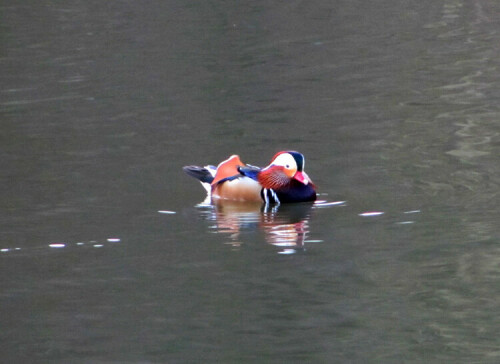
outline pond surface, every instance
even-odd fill
[[[0,8],[0,143],[2,154],[0,230],[0,349],[3,361],[11,363],[224,363],[469,362],[498,363],[500,359],[500,235],[499,231],[500,135],[500,4],[495,1],[432,0],[416,1],[292,1],[281,3],[262,1],[91,1],[27,2],[4,1]],[[278,150],[300,150],[306,157],[306,171],[318,187],[322,203],[265,209],[261,206],[204,204],[204,190],[181,171],[184,164],[215,164],[236,153],[247,163],[264,166]]]

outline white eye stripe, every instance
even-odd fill
[[[284,153],[279,155],[276,159],[272,161],[272,164],[275,165],[282,166],[288,169],[297,169],[297,164],[293,156],[288,153]]]

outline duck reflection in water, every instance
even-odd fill
[[[288,254],[295,253],[298,249],[303,249],[309,232],[309,221],[313,204],[311,203],[303,203],[271,206],[253,202],[230,201],[224,200],[217,200],[211,201],[209,200],[197,206],[204,210],[208,219],[214,223],[212,227],[217,233],[228,234],[230,238],[230,244],[234,246],[241,246],[241,233],[259,230],[264,233],[265,240],[270,244],[283,248],[280,254]]]
[[[242,227],[258,225],[265,233],[266,240],[275,245],[286,247],[303,247],[308,230],[308,223],[309,215],[312,204],[316,199],[316,187],[304,170],[305,158],[301,153],[294,151],[283,151],[276,154],[267,167],[261,168],[243,163],[238,155],[233,155],[221,163],[217,167],[210,165],[204,167],[194,166],[187,166],[183,168],[187,174],[199,180],[208,193],[207,199],[211,204],[200,204],[204,206],[214,206],[212,217],[219,231],[224,231],[230,234],[236,242]],[[285,252],[293,252],[290,248]]]

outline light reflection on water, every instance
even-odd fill
[[[242,234],[251,231],[261,231],[264,235],[265,241],[270,244],[283,249],[277,252],[283,254],[291,254],[304,249],[306,240],[309,234],[309,221],[311,217],[312,203],[305,203],[276,206],[269,206],[258,203],[239,202],[219,200],[212,203],[203,203],[198,205],[202,215],[213,224],[209,227],[216,233],[225,234],[230,238],[228,244],[235,248],[242,245]]]
[[[36,255],[38,251],[39,252],[47,249],[48,248],[54,250],[65,249],[69,249],[77,247],[86,247],[101,248],[107,246],[111,246],[116,245],[122,241],[118,238],[109,238],[104,242],[96,241],[96,240],[72,242],[55,242],[49,243],[45,245],[40,245],[27,248],[15,247],[1,247],[0,250],[1,253],[14,253],[22,251],[26,254],[32,254]]]
[[[313,211],[327,208],[348,206],[346,201],[333,201],[319,200],[313,203],[307,203],[269,206],[261,203],[220,200],[211,201],[209,197],[203,202],[197,205],[201,215],[212,224],[208,227],[213,232],[226,235],[229,239],[228,244],[235,248],[239,248],[243,243],[243,234],[258,231],[264,234],[264,238],[267,243],[282,249],[277,252],[281,254],[291,254],[305,250],[306,244],[323,242],[323,239],[308,239],[309,235],[313,234],[310,229],[310,221],[313,216]],[[372,218],[382,216],[386,213],[382,211],[367,211],[356,214],[363,218]],[[393,223],[400,225],[414,224],[415,220],[406,220],[400,221],[400,212],[396,216],[391,217]],[[402,211],[402,214],[419,214],[420,210]]]

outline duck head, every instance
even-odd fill
[[[304,171],[305,160],[303,155],[301,153],[294,151],[283,151],[276,154],[273,158],[270,164],[259,173],[258,178],[259,183],[265,188],[276,190],[287,188],[293,184],[299,183],[305,186],[310,185],[314,190],[314,185],[308,176]]]

